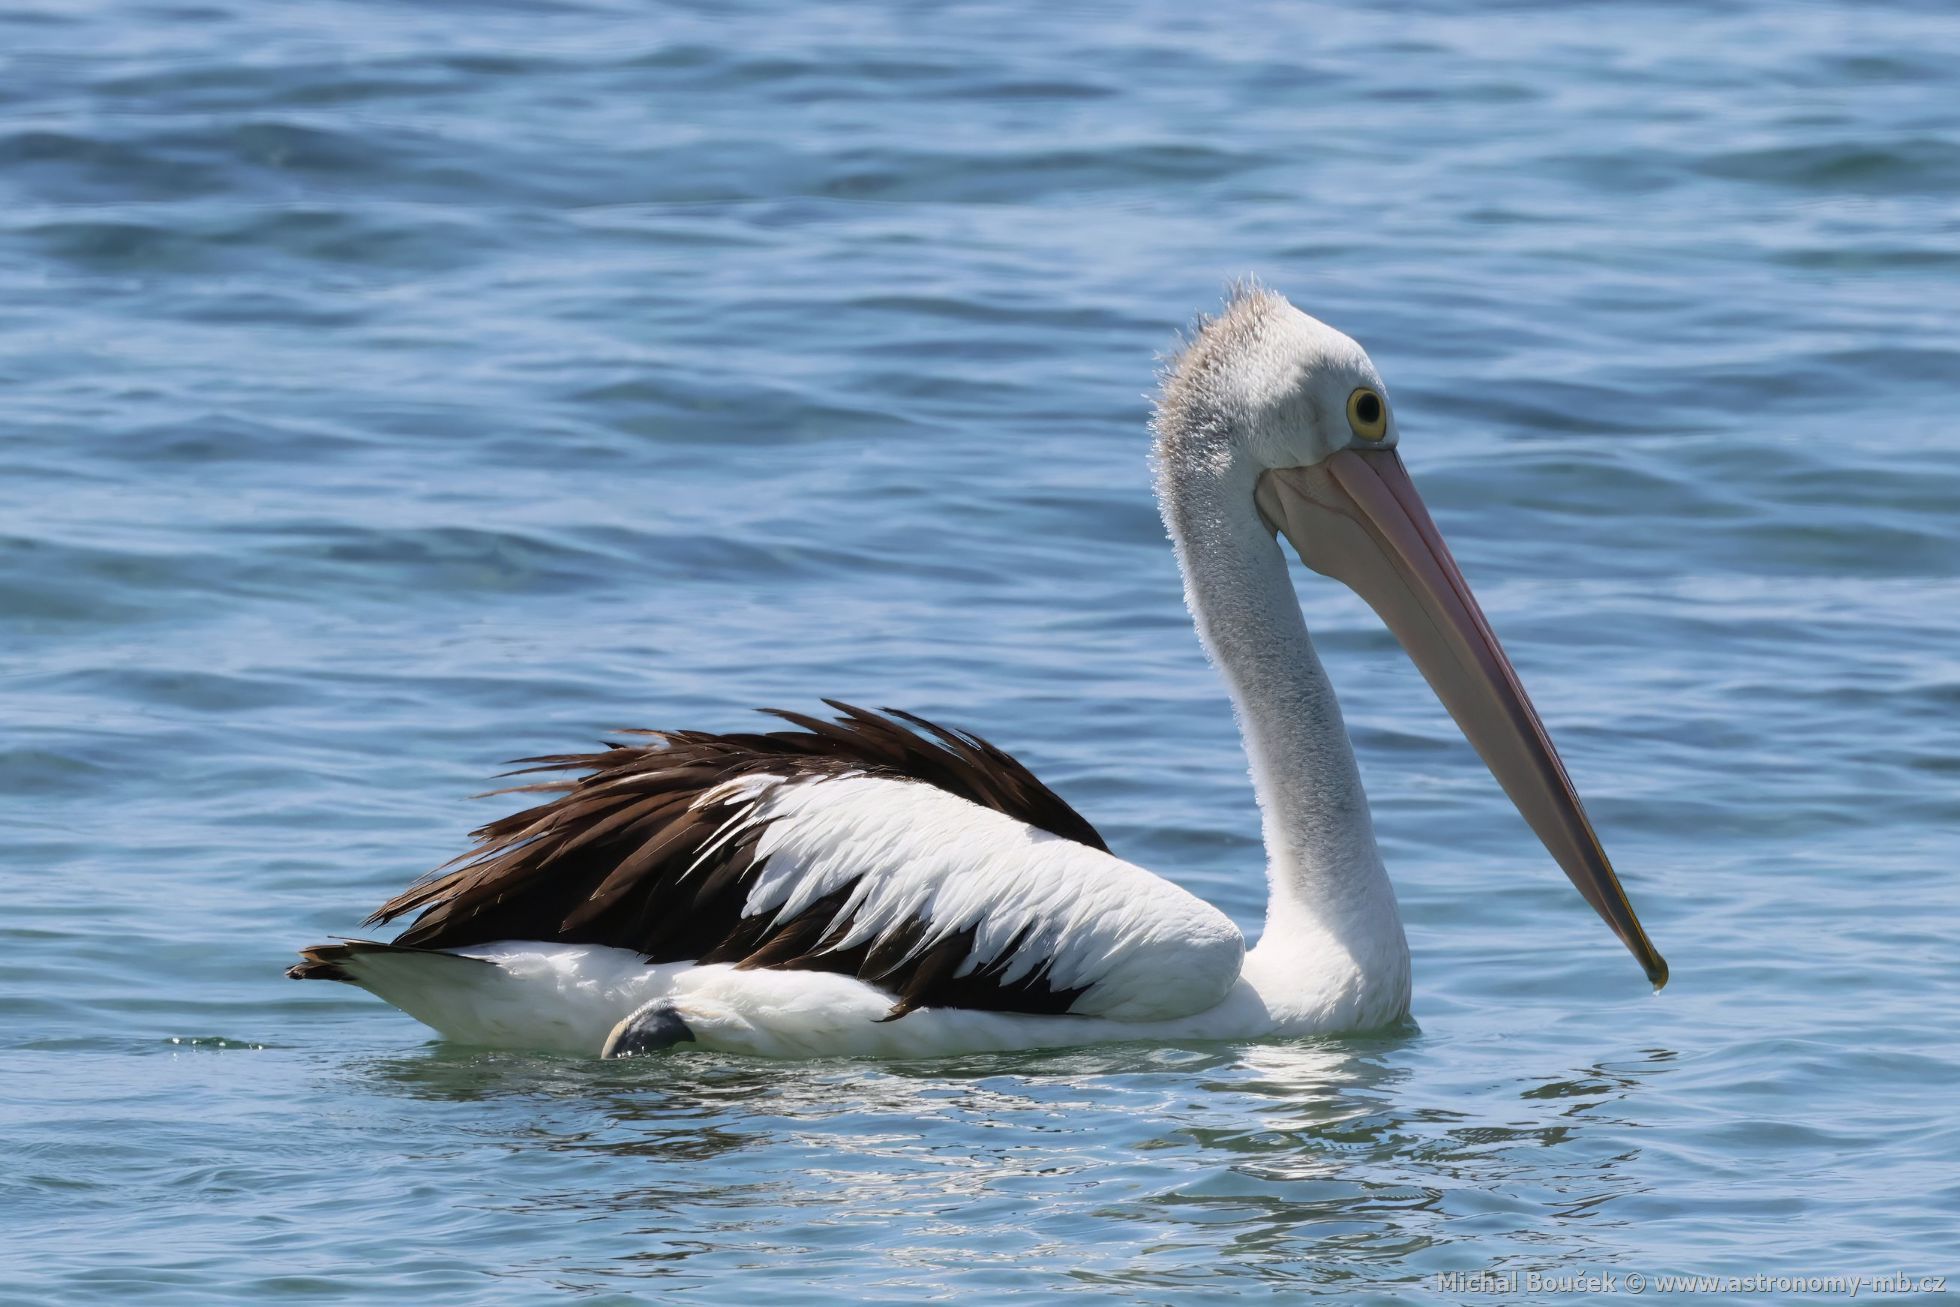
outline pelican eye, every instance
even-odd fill
[[[1347,414],[1351,429],[1358,436],[1369,441],[1379,441],[1385,436],[1387,421],[1386,407],[1380,395],[1373,388],[1361,387],[1354,390],[1349,397],[1347,405]]]

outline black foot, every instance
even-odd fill
[[[624,1058],[645,1055],[667,1049],[680,1042],[693,1042],[694,1036],[670,1000],[658,999],[647,1004],[619,1022],[610,1033],[600,1055],[605,1058]]]

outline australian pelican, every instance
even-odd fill
[[[834,702],[835,720],[780,713],[792,729],[753,733],[647,732],[648,743],[527,761],[555,777],[524,787],[553,797],[481,828],[473,853],[383,904],[369,924],[415,915],[393,943],[350,941],[307,948],[289,976],[351,982],[463,1043],[623,1056],[674,1047],[779,1056],[920,1055],[1142,1039],[1219,1039],[1364,1030],[1402,1019],[1410,999],[1409,951],[1340,711],[1308,636],[1276,536],[1284,536],[1307,566],[1354,588],[1395,634],[1557,863],[1659,987],[1668,973],[1630,906],[1544,728],[1402,466],[1388,391],[1360,346],[1265,290],[1240,291],[1166,370],[1155,420],[1157,491],[1198,632],[1233,696],[1263,819],[1270,903],[1256,948],[1223,913],[1161,877],[1112,855],[1093,827],[1019,763],[980,738],[901,713],[876,714]]]

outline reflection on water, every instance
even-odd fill
[[[1620,1260],[1611,1201],[1639,1190],[1639,1093],[1673,1058],[1666,1051],[1511,1081],[1510,1091],[1420,1080],[1405,1063],[1420,1034],[1180,1048],[1127,1047],[877,1063],[776,1063],[701,1053],[620,1064],[442,1048],[352,1062],[334,1071],[380,1095],[436,1104],[470,1146],[445,1160],[456,1169],[483,1166],[480,1204],[505,1212],[546,1211],[617,1226],[602,1255],[590,1245],[551,1274],[591,1285],[623,1277],[687,1277],[690,1262],[712,1249],[718,1262],[835,1256],[844,1248],[912,1249],[921,1266],[1043,1267],[1110,1290],[1186,1283],[1185,1276],[1300,1286],[1395,1282],[1435,1270],[1561,1263],[1610,1266]],[[504,1186],[517,1158],[560,1154],[576,1165],[548,1195]]]

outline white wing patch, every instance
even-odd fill
[[[762,826],[755,857],[760,866],[746,900],[746,915],[798,915],[824,896],[852,887],[839,919],[851,922],[850,932],[831,946],[846,949],[920,923],[926,928],[911,950],[914,957],[957,931],[974,930],[972,949],[957,973],[964,976],[1005,956],[1004,985],[1041,973],[1053,989],[1082,989],[1069,1011],[1124,1020],[1155,1020],[1197,1013],[1221,1002],[1238,978],[1245,947],[1241,932],[1221,912],[1184,890],[1137,866],[925,784],[858,774],[795,780],[752,774],[703,796],[703,803],[741,796],[751,800],[710,847]]]

